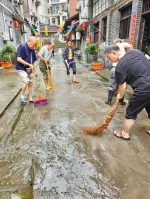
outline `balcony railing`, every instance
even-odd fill
[[[55,0],[51,1],[51,5],[61,4],[66,3],[67,3],[67,0],[63,0],[63,2],[58,1],[60,0],[53,1]]]
[[[1,3],[5,6],[11,10],[13,9],[13,7],[12,3],[8,2],[10,1],[4,0],[0,0],[0,4]]]

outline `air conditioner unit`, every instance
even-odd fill
[[[4,41],[9,41],[10,39],[9,33],[5,32],[3,32],[2,35]]]
[[[60,11],[57,12],[59,13],[57,14],[62,15],[62,12]]]

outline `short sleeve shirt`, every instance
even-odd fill
[[[53,48],[52,50],[47,50],[47,46],[43,46],[40,51],[39,53],[48,61],[49,61],[52,56],[52,52]]]
[[[32,64],[36,61],[36,57],[35,50],[33,49],[29,49],[27,43],[23,44],[21,44],[18,48],[17,53],[17,57],[20,57],[25,61],[30,64]],[[16,64],[15,65],[17,70],[23,70],[25,71],[28,66],[26,66],[17,61],[16,60]]]
[[[124,83],[125,82],[130,85],[133,89],[133,90],[137,90],[141,91],[146,88],[150,87],[150,63],[147,59],[143,54],[143,53],[138,50],[130,50],[126,52],[126,53],[119,61],[116,67],[115,73],[116,79],[117,84],[119,85]]]

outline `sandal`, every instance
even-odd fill
[[[150,134],[150,130],[146,130],[146,132],[149,136]]]
[[[21,96],[20,100],[22,104],[26,104],[27,102],[26,98],[22,97]]]
[[[34,103],[34,102],[33,98],[32,100],[27,101],[30,103]]]
[[[72,82],[74,83],[78,83],[80,82],[76,80],[74,81]]]
[[[46,87],[46,91],[50,91],[52,88],[53,87]]]
[[[68,84],[71,84],[71,82],[72,81],[68,80]]]
[[[122,139],[126,140],[130,140],[130,137],[126,137],[124,136],[124,132],[122,131],[114,131],[113,134],[115,136]]]

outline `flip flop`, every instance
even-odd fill
[[[22,97],[21,96],[20,101],[22,104],[27,104],[27,102],[26,98]]]
[[[76,80],[74,81],[72,82],[74,83],[78,83],[80,82]]]
[[[68,84],[71,84],[71,82],[72,81],[68,80]]]
[[[120,138],[126,140],[130,140],[130,137],[127,138],[123,136],[123,132],[121,131],[114,131],[113,134],[115,136],[118,138]]]
[[[149,136],[150,134],[150,130],[146,130],[146,132]]]
[[[34,102],[33,98],[32,100],[27,101],[30,103],[34,103]]]

